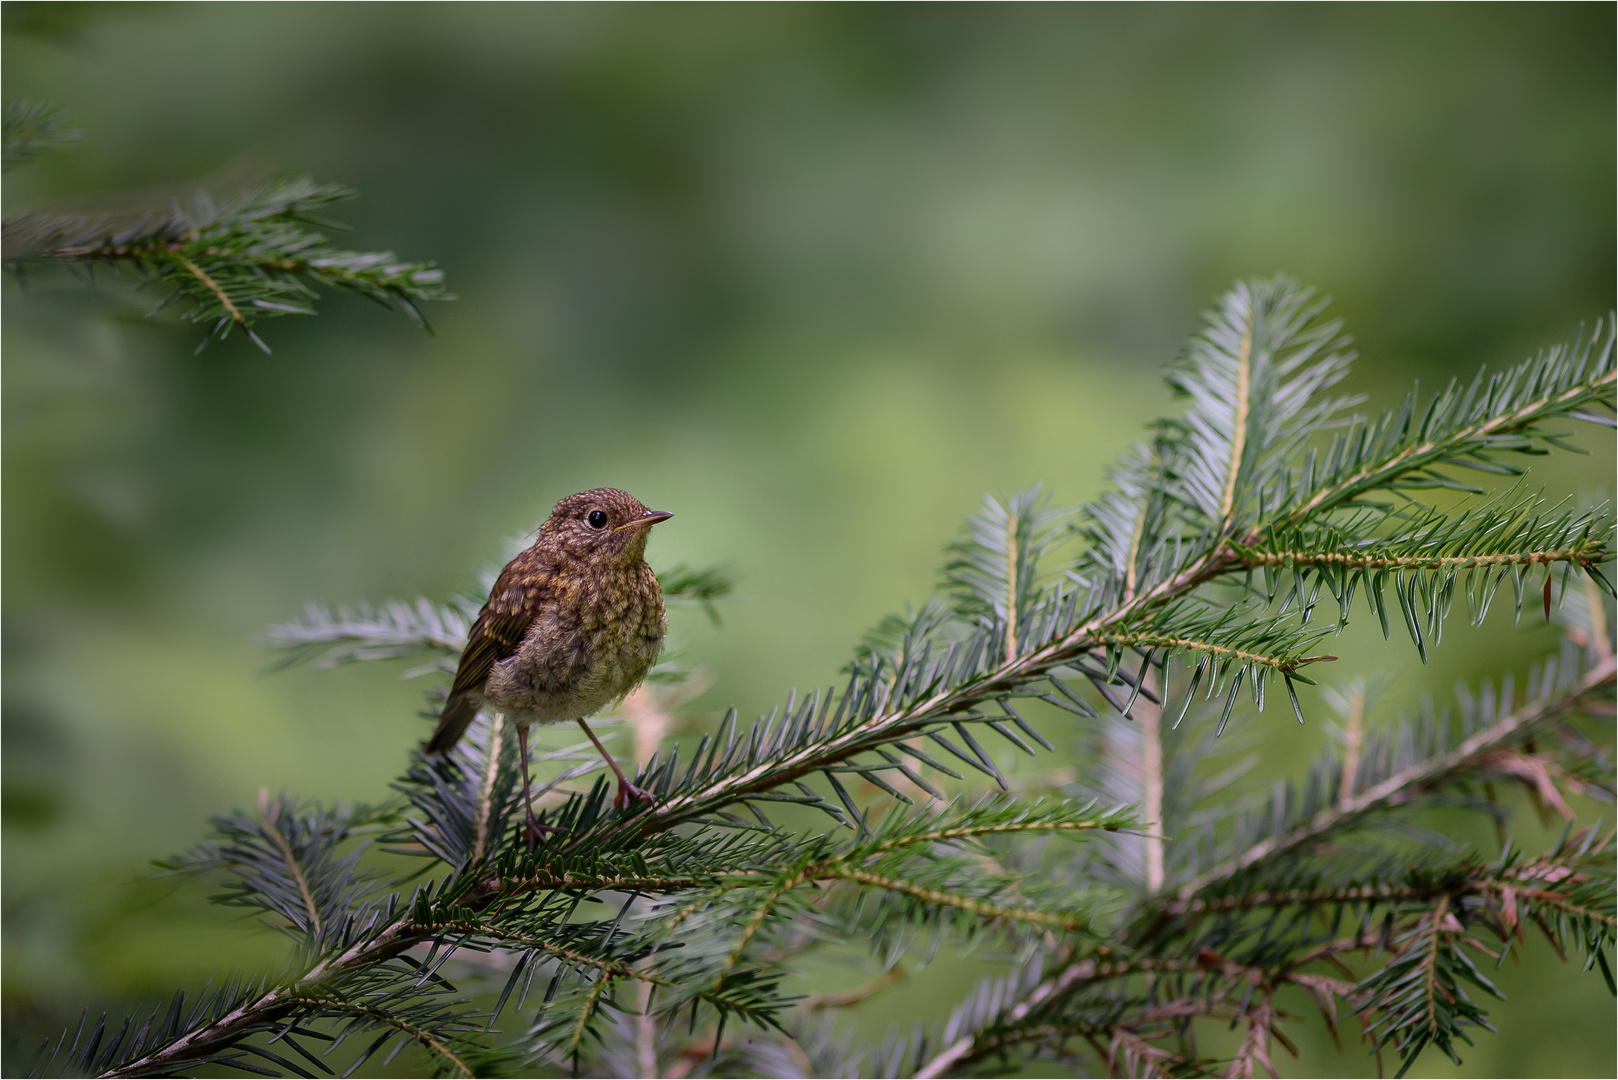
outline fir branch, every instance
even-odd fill
[[[1416,886],[1387,883],[1368,885],[1294,889],[1272,891],[1264,890],[1221,896],[1173,900],[1158,909],[1167,916],[1200,915],[1220,912],[1249,910],[1262,907],[1287,907],[1344,904],[1359,902],[1387,902],[1425,896],[1429,893]]]
[[[319,909],[310,890],[307,878],[285,835],[277,826],[274,820],[279,810],[278,805],[262,815],[264,832],[271,840],[280,854],[289,874],[295,883],[309,920],[310,937],[318,942],[323,936]]]
[[[1324,394],[1346,375],[1351,357],[1339,323],[1318,321],[1327,302],[1283,276],[1268,281],[1238,284],[1207,317],[1205,331],[1194,337],[1181,363],[1168,374],[1169,386],[1190,401],[1188,411],[1178,423],[1178,450],[1172,464],[1178,498],[1203,517],[1215,535],[1231,534],[1303,441],[1353,401]]]
[[[299,999],[299,1005],[336,1014],[349,1014],[376,1024],[393,1028],[420,1044],[451,1070],[453,1075],[470,1078],[477,1075],[472,1065],[453,1050],[447,1041],[426,1028],[397,1015],[362,1003],[339,998],[310,995]]]
[[[1231,444],[1228,460],[1226,481],[1217,517],[1224,522],[1229,522],[1235,507],[1235,500],[1245,449],[1249,413],[1251,408],[1252,344],[1253,327],[1250,321],[1244,319],[1235,358],[1236,376],[1231,399],[1235,405],[1231,434]]]
[[[850,715],[806,738],[793,738],[814,719],[805,711],[799,724],[782,724],[765,740],[765,721],[744,745],[731,738],[728,751],[711,777],[690,772],[679,788],[670,787],[668,798],[632,822],[638,835],[649,836],[885,746],[915,757],[905,739],[929,733],[962,713],[972,722],[986,722],[995,718],[969,712],[975,704],[1004,697],[1027,696],[1026,684],[1109,643],[1098,640],[1105,624],[1100,616],[1068,632],[1062,624],[1077,610],[1070,597],[1057,596],[1048,611],[1052,627],[1038,645],[1011,662],[992,665],[950,683],[941,679],[951,665],[982,657],[996,632],[985,628],[936,657],[924,652],[907,656],[891,674],[881,664],[867,672],[856,672],[841,702]],[[1228,627],[1229,618],[1216,618],[1194,629],[1222,629],[1243,641],[1267,643],[1288,632],[1274,622]],[[1130,606],[1169,599],[1173,594],[1167,582]],[[1307,658],[1300,656],[1278,662],[1289,676]],[[739,772],[727,767],[741,747],[748,749]],[[1181,592],[1201,582],[1200,572],[1177,582]],[[962,758],[977,767],[983,759]]]
[[[1258,552],[1240,557],[1241,564],[1248,567],[1309,565],[1363,569],[1399,569],[1410,570],[1449,569],[1563,563],[1585,566],[1600,561],[1607,545],[1601,540],[1591,540],[1579,546],[1560,550],[1513,552],[1490,555],[1471,555],[1440,557],[1358,554],[1296,550],[1276,552]]]
[[[1153,956],[1110,956],[1106,945],[1087,958],[1067,961],[1056,974],[993,991],[994,1008],[975,1012],[966,1030],[964,1013],[945,1028],[937,1055],[918,1075],[938,1075],[1002,1048],[1007,1029],[1021,1029],[1032,1015],[1061,1017],[1067,1003],[1094,981],[1152,971],[1190,970],[1180,957],[1195,952],[1199,965],[1230,963],[1215,953],[1234,946],[1244,931],[1227,919],[1238,912],[1261,910],[1312,912],[1359,906],[1363,925],[1372,921],[1370,907],[1381,904],[1391,915],[1414,906],[1418,914],[1406,933],[1415,933],[1434,904],[1462,904],[1470,920],[1484,919],[1506,941],[1528,915],[1524,903],[1541,904],[1553,946],[1571,938],[1604,972],[1616,922],[1611,869],[1600,858],[1611,838],[1597,842],[1589,832],[1570,839],[1538,861],[1522,864],[1509,852],[1491,869],[1474,862],[1441,871],[1409,866],[1380,882],[1362,861],[1348,866],[1361,880],[1287,888],[1265,887],[1257,873],[1280,854],[1312,850],[1372,812],[1419,805],[1421,797],[1476,776],[1502,748],[1532,738],[1613,683],[1613,663],[1600,658],[1587,670],[1547,665],[1540,694],[1521,708],[1494,715],[1486,704],[1477,710],[1488,720],[1452,751],[1421,758],[1346,802],[1321,794],[1328,806],[1297,829],[1255,846],[1161,898],[1146,901],[1133,921],[1134,936],[1117,943],[1128,948],[1151,946]],[[1251,948],[1257,956],[1294,956],[1263,972],[1261,984],[1292,981],[1310,988],[1319,1003],[1324,984],[1297,968],[1349,950],[1378,950],[1387,943],[1380,933],[1315,946],[1306,935],[1287,947],[1270,939],[1268,928]],[[1402,1014],[1385,1023],[1386,1035],[1413,1056],[1422,1046],[1451,1038],[1456,1021],[1447,1018],[1422,1042]],[[1368,1009],[1373,982],[1363,988],[1341,987],[1334,993]],[[1215,936],[1193,936],[1192,926],[1220,926]],[[1299,934],[1311,923],[1295,917],[1283,924]],[[1079,1027],[1059,1023],[1044,1030],[1077,1035]],[[1276,928],[1278,916],[1270,915],[1258,925]],[[1482,1012],[1456,1006],[1482,1023]],[[1470,960],[1449,958],[1444,971]],[[1218,917],[1228,921],[1211,924],[1195,921]],[[1548,894],[1524,901],[1529,892]],[[1139,1032],[1134,1019],[1124,1025]]]
[[[473,821],[473,840],[470,855],[472,863],[481,861],[489,851],[496,811],[496,794],[504,748],[505,722],[503,714],[497,712],[490,718],[489,725],[488,746],[483,751],[485,763]],[[519,731],[518,738],[524,738],[523,733]]]
[[[616,953],[593,954],[583,948],[571,948],[559,941],[558,936],[518,932],[489,921],[451,919],[429,925],[418,924],[411,929],[412,934],[424,940],[449,934],[460,935],[464,943],[481,941],[491,947],[540,953],[578,968],[588,968],[598,973],[598,982],[613,979],[637,981],[648,987],[679,993],[682,998],[707,1002],[721,1008],[732,1007],[735,998],[725,993],[725,977],[735,965],[724,968],[707,989],[690,990],[683,980],[658,975],[650,966],[657,957],[631,940]],[[680,975],[690,974],[681,968]]]
[[[1088,919],[1031,909],[1008,908],[940,890],[924,888],[913,883],[834,863],[821,871],[823,878],[835,878],[905,896],[927,904],[956,908],[987,919],[1031,923],[1074,932],[1087,932],[1091,924]]]
[[[63,127],[67,113],[59,107],[44,102],[14,101],[6,104],[3,119],[3,171],[8,172],[40,155],[70,146],[82,139],[82,132]]]
[[[953,557],[944,569],[944,582],[960,615],[1003,628],[1003,656],[1009,661],[1017,658],[1024,619],[1039,597],[1041,582],[1041,561],[1067,538],[1066,521],[1075,511],[1065,508],[1052,509],[1038,485],[1011,498],[1005,504],[986,496],[983,510],[967,520],[967,536],[948,546]]]
[[[1122,580],[1122,601],[1133,600],[1143,573],[1150,569],[1142,566],[1143,554],[1149,554],[1155,545],[1155,532],[1172,519],[1162,474],[1165,454],[1172,452],[1172,441],[1160,436],[1151,446],[1138,442],[1108,471],[1112,485],[1098,499],[1082,508],[1079,531],[1087,544],[1072,575],[1082,581]]]
[[[517,933],[482,922],[451,920],[430,925],[419,924],[411,929],[413,933],[424,937],[450,933],[465,935],[469,939],[482,937],[502,947],[531,949],[578,966],[592,968],[607,976],[641,981],[654,986],[677,987],[676,982],[630,964],[609,958],[591,955],[581,950],[567,948],[550,938],[529,934]]]
[[[573,1026],[566,1044],[562,1049],[560,1056],[564,1059],[575,1056],[589,1029],[589,1021],[599,1007],[601,998],[610,986],[610,977],[603,977],[590,985],[586,992],[586,999],[583,1007],[579,1010],[577,1019]]]
[[[911,1075],[918,1080],[947,1076],[960,1066],[989,1057],[1021,1042],[1057,1044],[1073,1038],[1106,1038],[1112,1050],[1096,1045],[1097,1055],[1111,1072],[1120,1043],[1127,1042],[1141,1052],[1154,1049],[1159,1060],[1179,1061],[1178,1056],[1151,1046],[1139,1033],[1144,1031],[1149,1038],[1183,1030],[1184,1022],[1195,1017],[1212,1017],[1239,1021],[1242,1011],[1226,1002],[1183,998],[1159,1002],[1131,1013],[1127,1027],[1111,1009],[1096,1017],[1053,1022],[1023,1023],[1044,1001],[1021,1002],[1007,1014],[1015,1019],[980,1037],[966,1034],[926,1059]]]
[[[1227,1076],[1235,1078],[1251,1078],[1257,1075],[1256,1069],[1261,1066],[1273,1077],[1280,1078],[1270,1056],[1269,1045],[1271,1038],[1281,1038],[1276,1026],[1281,1018],[1273,1004],[1273,995],[1267,993],[1262,995],[1257,1003],[1243,1010],[1241,1018],[1247,1026],[1241,1045],[1228,1068]],[[1297,1050],[1289,1046],[1295,1057]]]
[[[424,654],[449,658],[463,650],[471,621],[480,605],[462,596],[445,605],[418,597],[413,603],[391,600],[378,605],[363,603],[329,609],[313,603],[306,605],[303,620],[271,625],[261,638],[261,643],[282,653],[273,666],[278,669],[310,661],[325,669],[359,661],[394,659]]]
[[[1416,924],[1393,942],[1395,956],[1389,964],[1362,985],[1370,998],[1361,1010],[1368,1015],[1367,1034],[1374,1037],[1378,1048],[1392,1042],[1404,1061],[1398,1075],[1402,1077],[1425,1046],[1436,1045],[1453,1061],[1460,1062],[1452,1044],[1457,1037],[1468,1041],[1463,1028],[1471,1026],[1492,1030],[1482,1010],[1470,1000],[1461,985],[1465,980],[1497,998],[1503,996],[1473,965],[1464,952],[1465,930],[1450,911],[1449,896],[1441,896]]]
[[[1116,831],[1120,825],[1108,822],[1057,822],[1034,821],[989,825],[948,828],[928,833],[882,841],[873,848],[873,852],[886,852],[912,846],[994,836],[1011,836],[1032,833],[1103,830]]]
[[[100,1072],[159,1074],[256,1053],[273,1068],[301,1069],[254,1038],[274,1036],[310,1061],[299,1040],[326,1037],[308,1024],[343,1023],[337,1001],[360,1001],[438,1039],[469,1064],[479,1045],[438,970],[456,953],[514,956],[495,1014],[542,971],[551,979],[521,1052],[575,1061],[618,1022],[617,987],[631,985],[666,1027],[685,1009],[715,1023],[708,1050],[729,1055],[722,1026],[732,1015],[768,1030],[786,1007],[775,968],[806,943],[834,933],[867,937],[891,962],[924,931],[972,940],[992,930],[1029,961],[978,989],[936,1034],[893,1039],[868,1059],[874,1071],[934,1075],[988,1058],[1088,1041],[1109,1067],[1209,1069],[1159,1045],[1198,1015],[1247,1025],[1235,1071],[1267,1066],[1279,987],[1303,987],[1332,1023],[1338,1000],[1350,1002],[1405,1058],[1487,1020],[1455,991],[1475,974],[1467,926],[1493,930],[1508,944],[1529,922],[1606,973],[1616,920],[1606,840],[1581,832],[1536,861],[1509,852],[1494,866],[1451,851],[1410,862],[1365,823],[1410,829],[1415,809],[1468,799],[1463,784],[1509,778],[1560,810],[1563,788],[1607,791],[1609,763],[1569,733],[1565,720],[1615,680],[1600,585],[1612,530],[1606,510],[1574,513],[1509,493],[1442,512],[1417,506],[1405,493],[1450,481],[1434,468],[1492,465],[1494,452],[1556,445],[1548,418],[1585,415],[1612,397],[1610,335],[1439,397],[1421,418],[1343,419],[1348,400],[1327,393],[1347,370],[1342,337],[1310,294],[1280,279],[1236,289],[1172,377],[1190,406],[1114,471],[1115,490],[1087,508],[1077,531],[1035,491],[987,505],[953,549],[944,596],[881,625],[848,667],[847,689],[796,695],[748,728],[731,712],[712,735],[647,762],[636,778],[658,801],[616,812],[599,777],[587,793],[558,787],[587,768],[563,750],[540,788],[552,834],[530,852],[510,812],[518,769],[501,721],[484,717],[452,755],[416,759],[399,787],[409,806],[367,818],[400,851],[446,869],[408,894],[379,887],[352,862],[363,841],[339,813],[316,808],[295,821],[231,819],[181,866],[229,874],[225,898],[288,921],[308,954],[287,979],[228,995],[167,1030],[92,1049]],[[1266,678],[1301,679],[1313,641],[1337,627],[1309,623],[1320,596],[1336,596],[1345,622],[1358,587],[1384,622],[1386,577],[1417,645],[1436,637],[1461,574],[1475,619],[1509,578],[1520,610],[1529,570],[1557,565],[1589,579],[1573,646],[1530,678],[1530,702],[1513,709],[1507,687],[1464,709],[1457,746],[1446,718],[1363,737],[1356,769],[1327,755],[1299,794],[1286,785],[1259,807],[1230,802],[1210,818],[1191,813],[1196,798],[1227,781],[1195,774],[1194,752],[1116,768],[1127,803],[1147,793],[1161,858],[1140,877],[1105,852],[1088,864],[1046,859],[1026,837],[1119,835],[1135,817],[1091,803],[1025,805],[1008,799],[879,814],[857,805],[838,775],[854,773],[902,801],[896,773],[925,788],[909,760],[959,776],[924,752],[920,736],[1004,785],[1002,770],[972,731],[996,733],[1025,753],[1046,742],[1015,710],[1016,698],[1040,697],[1109,731],[1082,682],[1121,717],[1145,700],[1156,750],[1191,748],[1161,717],[1170,652],[1194,655],[1185,700],[1222,695],[1221,730],[1245,685],[1262,709]],[[417,654],[445,662],[461,648],[472,603],[323,611],[271,633],[288,657],[330,664]],[[816,807],[856,829],[800,837],[764,816],[773,801]],[[723,589],[682,569],[664,576],[665,590],[704,604]],[[1346,962],[1393,942],[1398,948],[1358,985],[1345,982]],[[612,919],[583,919],[580,906],[607,893],[625,898]],[[1064,567],[1051,564],[1075,531],[1091,545]],[[1322,455],[1310,441],[1335,425],[1343,431]],[[1361,932],[1340,937],[1333,919],[1360,916]],[[1560,743],[1543,753],[1526,742],[1554,732]],[[805,784],[820,772],[837,802]],[[1395,493],[1392,506],[1370,504],[1373,489]],[[379,1014],[363,1021],[410,1034]],[[1215,583],[1238,578],[1243,599]]]
[[[1165,780],[1163,764],[1162,711],[1160,706],[1148,702],[1143,705],[1139,719],[1141,750],[1140,763],[1142,802],[1142,816],[1146,827],[1144,887],[1148,894],[1154,894],[1162,888],[1165,881]],[[1143,670],[1138,691],[1143,691],[1148,672]]]
[[[1618,374],[1614,369],[1614,329],[1610,322],[1604,334],[1599,323],[1590,337],[1572,347],[1558,346],[1504,373],[1481,372],[1465,389],[1454,383],[1422,408],[1414,392],[1396,412],[1386,413],[1376,422],[1358,421],[1332,444],[1314,484],[1301,487],[1300,498],[1281,520],[1292,526],[1380,489],[1415,478],[1421,487],[1438,483],[1433,467],[1453,463],[1514,475],[1522,470],[1492,456],[1501,452],[1532,452],[1538,443],[1553,440],[1543,424],[1564,417],[1598,421],[1599,415],[1586,412],[1589,407],[1604,404],[1611,410],[1611,393]]]
[[[343,845],[363,832],[394,820],[394,807],[351,807],[341,802],[329,809],[318,804],[301,805],[283,797],[273,802],[262,792],[259,815],[239,814],[212,819],[218,838],[159,866],[172,873],[226,872],[230,879],[224,892],[215,897],[216,902],[266,911],[285,921],[282,927],[317,953],[381,888],[382,878],[358,865],[364,844],[342,850]]]
[[[1258,665],[1289,674],[1295,673],[1299,667],[1314,663],[1336,660],[1335,656],[1306,656],[1294,658],[1270,656],[1208,641],[1200,641],[1193,638],[1141,633],[1114,633],[1097,633],[1093,639],[1098,645],[1112,645],[1139,648],[1160,648],[1207,654],[1217,659],[1238,661],[1245,664]]]
[[[1412,900],[1432,901],[1441,896],[1471,895],[1510,905],[1511,915],[1501,908],[1502,926],[1507,930],[1516,928],[1515,902],[1526,899],[1577,918],[1592,920],[1608,927],[1618,926],[1618,918],[1613,912],[1575,903],[1558,890],[1531,887],[1536,877],[1550,877],[1559,882],[1580,874],[1564,854],[1552,853],[1527,866],[1486,869],[1478,866],[1474,872],[1460,876],[1314,888],[1264,890],[1172,901],[1156,909],[1167,916],[1199,916],[1264,908],[1324,908],[1342,905],[1389,905]]]
[[[331,985],[400,956],[421,943],[456,935],[464,942],[482,938],[505,947],[537,948],[572,962],[594,967],[613,978],[650,978],[675,989],[679,981],[629,970],[626,963],[600,959],[494,922],[428,918],[412,913],[370,931],[341,953],[326,956],[294,980],[266,992],[173,1043],[124,1066],[127,1071],[108,1075],[141,1075],[158,1072],[278,1023],[311,997],[312,989]],[[632,876],[614,873],[589,875],[565,871],[466,881],[434,901],[434,906],[449,910],[513,911],[523,896],[540,893],[645,892],[681,892],[708,886],[727,890],[757,882],[761,872],[718,872],[696,876]],[[910,882],[860,871],[843,860],[893,857],[902,845],[881,842],[851,849],[849,856],[813,863],[778,884],[771,895],[777,898],[808,882],[839,880],[902,893],[931,904],[943,904],[993,917],[988,906],[972,899],[930,890]],[[926,813],[912,821],[916,843],[954,842],[989,835],[993,827],[982,823],[960,826],[991,812],[982,806],[967,809],[965,817],[938,829],[939,816]],[[717,976],[728,988],[696,996],[728,1010],[743,1004],[726,981],[751,936],[744,934]],[[1054,805],[1047,810],[1045,828],[1056,832],[1073,823],[1074,808]],[[1010,807],[1014,818],[1000,828],[1025,832],[1040,827],[1023,808]],[[1038,911],[1005,909],[997,913],[1007,918],[1047,923],[1053,920]],[[771,902],[756,921],[754,931],[761,927]],[[889,834],[900,827],[897,821],[882,826]]]
[[[956,588],[975,598],[978,628],[963,638],[917,616],[902,652],[857,670],[832,723],[803,711],[770,732],[768,720],[743,741],[729,735],[724,756],[716,759],[717,743],[710,744],[703,766],[677,778],[666,766],[660,776],[642,775],[659,793],[659,806],[634,820],[633,832],[644,837],[702,817],[886,747],[908,755],[903,739],[936,734],[941,724],[990,720],[970,711],[984,700],[1020,696],[1029,684],[1097,648],[1108,649],[1110,676],[1113,656],[1128,644],[1181,646],[1220,654],[1207,686],[1208,694],[1228,684],[1227,716],[1239,681],[1248,678],[1261,705],[1266,673],[1276,671],[1291,681],[1308,657],[1300,648],[1315,633],[1289,629],[1280,618],[1241,622],[1225,611],[1194,624],[1192,594],[1205,582],[1247,568],[1235,552],[1217,544],[1201,544],[1201,553],[1178,561],[1178,571],[1128,599],[1091,606],[1116,594],[1105,583],[1043,600],[1009,603],[1008,552],[1019,549],[1016,535],[1041,536],[1037,492],[1014,507],[978,518]],[[1285,475],[1283,450],[1294,449],[1310,424],[1320,424],[1342,404],[1310,397],[1337,379],[1344,360],[1335,353],[1319,360],[1336,329],[1308,329],[1315,310],[1303,295],[1284,282],[1257,291],[1270,299],[1243,307],[1239,289],[1230,312],[1279,320],[1261,333],[1275,368],[1263,381],[1270,402],[1252,420],[1269,477]],[[1197,408],[1213,408],[1218,379],[1185,382]],[[1038,632],[1031,635],[1005,621],[1013,605],[1020,621],[1037,618]],[[994,775],[987,758],[975,754],[962,759]],[[1018,578],[1036,574],[1029,560],[1018,557]],[[1422,644],[1413,613],[1400,595],[1413,636]],[[1552,376],[1565,382],[1579,375],[1552,364]],[[998,664],[985,662],[989,656],[1005,657],[1012,640],[1019,654]],[[1191,428],[1211,433],[1213,413]],[[889,764],[865,770],[871,777]]]
[[[1449,511],[1413,506],[1395,513],[1373,508],[1341,520],[1305,528],[1275,525],[1249,543],[1230,542],[1230,549],[1240,566],[1264,571],[1264,594],[1271,603],[1291,583],[1282,608],[1301,605],[1305,619],[1321,589],[1335,597],[1345,625],[1355,592],[1362,587],[1372,611],[1387,625],[1383,587],[1392,570],[1402,613],[1409,619],[1412,599],[1420,597],[1428,610],[1427,631],[1436,641],[1459,575],[1465,574],[1464,590],[1471,622],[1484,619],[1495,594],[1509,575],[1521,612],[1522,576],[1526,569],[1559,563],[1582,570],[1595,582],[1604,582],[1597,567],[1607,559],[1614,521],[1606,505],[1577,512],[1549,506],[1539,497],[1517,498],[1514,489]],[[1421,648],[1421,635],[1412,618],[1413,635]]]
[[[354,292],[389,308],[398,308],[426,327],[418,304],[455,298],[443,288],[443,274],[430,263],[402,261],[391,252],[355,252],[334,247],[317,227],[330,227],[318,216],[332,205],[356,197],[352,189],[302,178],[284,181],[243,183],[210,193],[207,180],[185,189],[135,193],[110,201],[10,215],[4,220],[4,263],[15,271],[36,264],[125,267],[135,270],[146,283],[169,287],[160,308],[183,302],[185,320],[212,326],[203,344],[239,328],[268,352],[252,328],[261,319],[289,315],[313,315],[318,286]]]
[[[1472,735],[1449,753],[1415,764],[1332,808],[1323,810],[1308,822],[1282,836],[1261,841],[1235,857],[1196,876],[1176,890],[1177,899],[1184,901],[1213,885],[1281,853],[1298,848],[1370,812],[1404,805],[1440,785],[1485,765],[1487,754],[1516,740],[1523,731],[1577,708],[1589,695],[1613,685],[1616,669],[1613,660],[1608,657],[1588,670],[1567,691],[1529,703]]]

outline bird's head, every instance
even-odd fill
[[[618,489],[602,488],[571,495],[558,503],[540,530],[540,542],[554,544],[574,559],[596,565],[638,563],[643,556],[649,528],[673,515],[669,512],[649,510],[631,495]]]

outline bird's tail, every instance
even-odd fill
[[[443,709],[438,726],[427,744],[426,751],[432,754],[446,753],[456,744],[476,716],[480,703],[477,695],[463,694],[450,697]]]

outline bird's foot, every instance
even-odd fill
[[[615,808],[621,809],[631,802],[643,802],[649,804],[656,802],[654,795],[649,791],[635,785],[621,778],[613,802]]]
[[[543,839],[546,834],[555,834],[566,833],[566,829],[542,824],[530,816],[524,827],[524,835],[528,850],[532,852]]]

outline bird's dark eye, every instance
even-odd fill
[[[586,520],[591,527],[598,530],[605,528],[608,522],[608,515],[603,511],[598,509],[590,512],[587,516]]]

